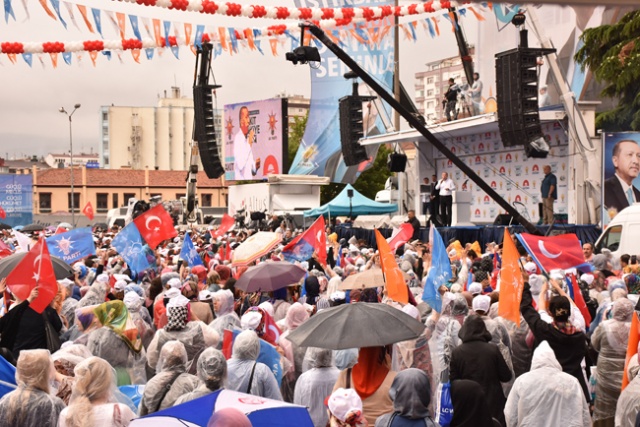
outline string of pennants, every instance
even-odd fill
[[[43,53],[50,56],[53,67],[57,67],[59,54],[67,65],[71,65],[74,54],[80,63],[87,52],[94,66],[100,53],[111,61],[113,52],[122,63],[122,51],[130,51],[133,59],[139,63],[142,50],[148,60],[152,60],[156,51],[160,57],[167,48],[178,59],[181,47],[186,46],[195,54],[196,48],[204,42],[211,42],[214,46],[214,58],[225,52],[233,56],[242,47],[265,54],[261,42],[267,37],[271,54],[277,56],[279,47],[284,48],[289,42],[292,49],[299,45],[299,28],[296,23],[259,28],[211,27],[186,23],[166,21],[95,8],[91,8],[91,21],[86,6],[75,4],[88,30],[103,37],[102,12],[106,15],[120,39],[116,40],[91,40],[68,42],[0,42],[0,53],[5,54],[12,63],[16,63],[17,55],[21,55],[27,65],[32,66],[34,53],[44,67]],[[396,14],[414,15],[417,9],[410,6],[395,7],[352,8],[359,11],[349,18],[348,24],[333,18],[345,15],[344,9],[332,9],[333,16],[323,8],[295,8],[299,15],[301,10],[310,9],[312,16],[318,16],[318,10],[323,10],[323,17],[334,16],[330,19],[322,19],[317,22],[334,42],[345,45],[355,40],[363,44],[378,45],[393,26],[390,17]],[[439,21],[441,16],[450,23],[453,29],[456,24],[451,12],[435,14],[398,25],[406,40],[416,41],[418,25],[433,38],[440,35]],[[161,3],[179,10],[188,10],[198,3],[207,4],[208,0],[124,0],[151,5]],[[461,17],[466,17],[469,11],[479,21],[485,20],[481,13],[488,4],[474,6],[466,5],[457,9]],[[60,12],[60,0],[50,0],[56,15],[47,7],[46,0],[39,1],[49,16],[67,26]],[[62,1],[72,23],[79,28],[73,12],[73,4]],[[241,8],[241,14],[227,3],[225,13],[237,13],[229,16],[245,16],[247,5]],[[356,17],[364,13],[363,9],[376,9],[373,13],[374,18]],[[127,18],[135,38],[125,38]],[[383,21],[377,26],[357,25],[375,19]],[[430,2],[429,8],[443,7],[450,2]],[[15,17],[11,7],[7,13],[7,3],[11,0],[5,0],[5,20],[10,16]],[[142,37],[141,26],[146,32],[147,37]],[[173,4],[181,1],[191,6]],[[253,13],[256,18],[255,11],[257,7],[253,7]],[[24,0],[23,4],[29,16]],[[315,43],[320,43],[312,38]]]

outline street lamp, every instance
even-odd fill
[[[73,110],[70,114],[67,112],[64,107],[60,107],[59,112],[67,115],[69,122],[69,134],[70,154],[71,188],[71,202],[72,224],[75,228],[75,205],[74,182],[73,159],[72,131],[72,117],[76,110],[80,108],[82,104],[76,103]]]

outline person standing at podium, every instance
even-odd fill
[[[452,194],[455,189],[455,183],[449,177],[447,172],[443,172],[441,176],[441,180],[439,180],[435,187],[439,192],[439,196],[440,214],[443,225],[447,227],[451,226],[452,216]]]

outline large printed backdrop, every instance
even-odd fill
[[[468,165],[526,218],[534,222],[539,219],[540,186],[544,177],[543,166],[550,165],[558,180],[558,198],[554,205],[555,214],[567,214],[568,141],[562,127],[556,122],[543,124],[542,128],[551,149],[546,159],[527,158],[522,147],[504,147],[497,131],[473,134],[457,137],[444,139],[445,145]],[[489,196],[469,179],[466,185],[466,191],[472,191],[471,221],[475,223],[492,223],[497,215],[504,212]],[[443,172],[447,172],[457,185],[457,191],[464,191],[463,184],[468,178],[437,150],[433,147],[433,157],[436,161],[438,176]]]

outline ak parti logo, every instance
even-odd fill
[[[272,114],[268,114],[268,124],[271,135],[274,135],[276,130],[276,125],[278,121],[276,118],[276,114],[274,113],[270,113]]]
[[[230,118],[228,119],[227,119],[225,127],[227,132],[227,136],[228,140],[231,140],[233,137],[232,133],[234,128],[232,119]]]

